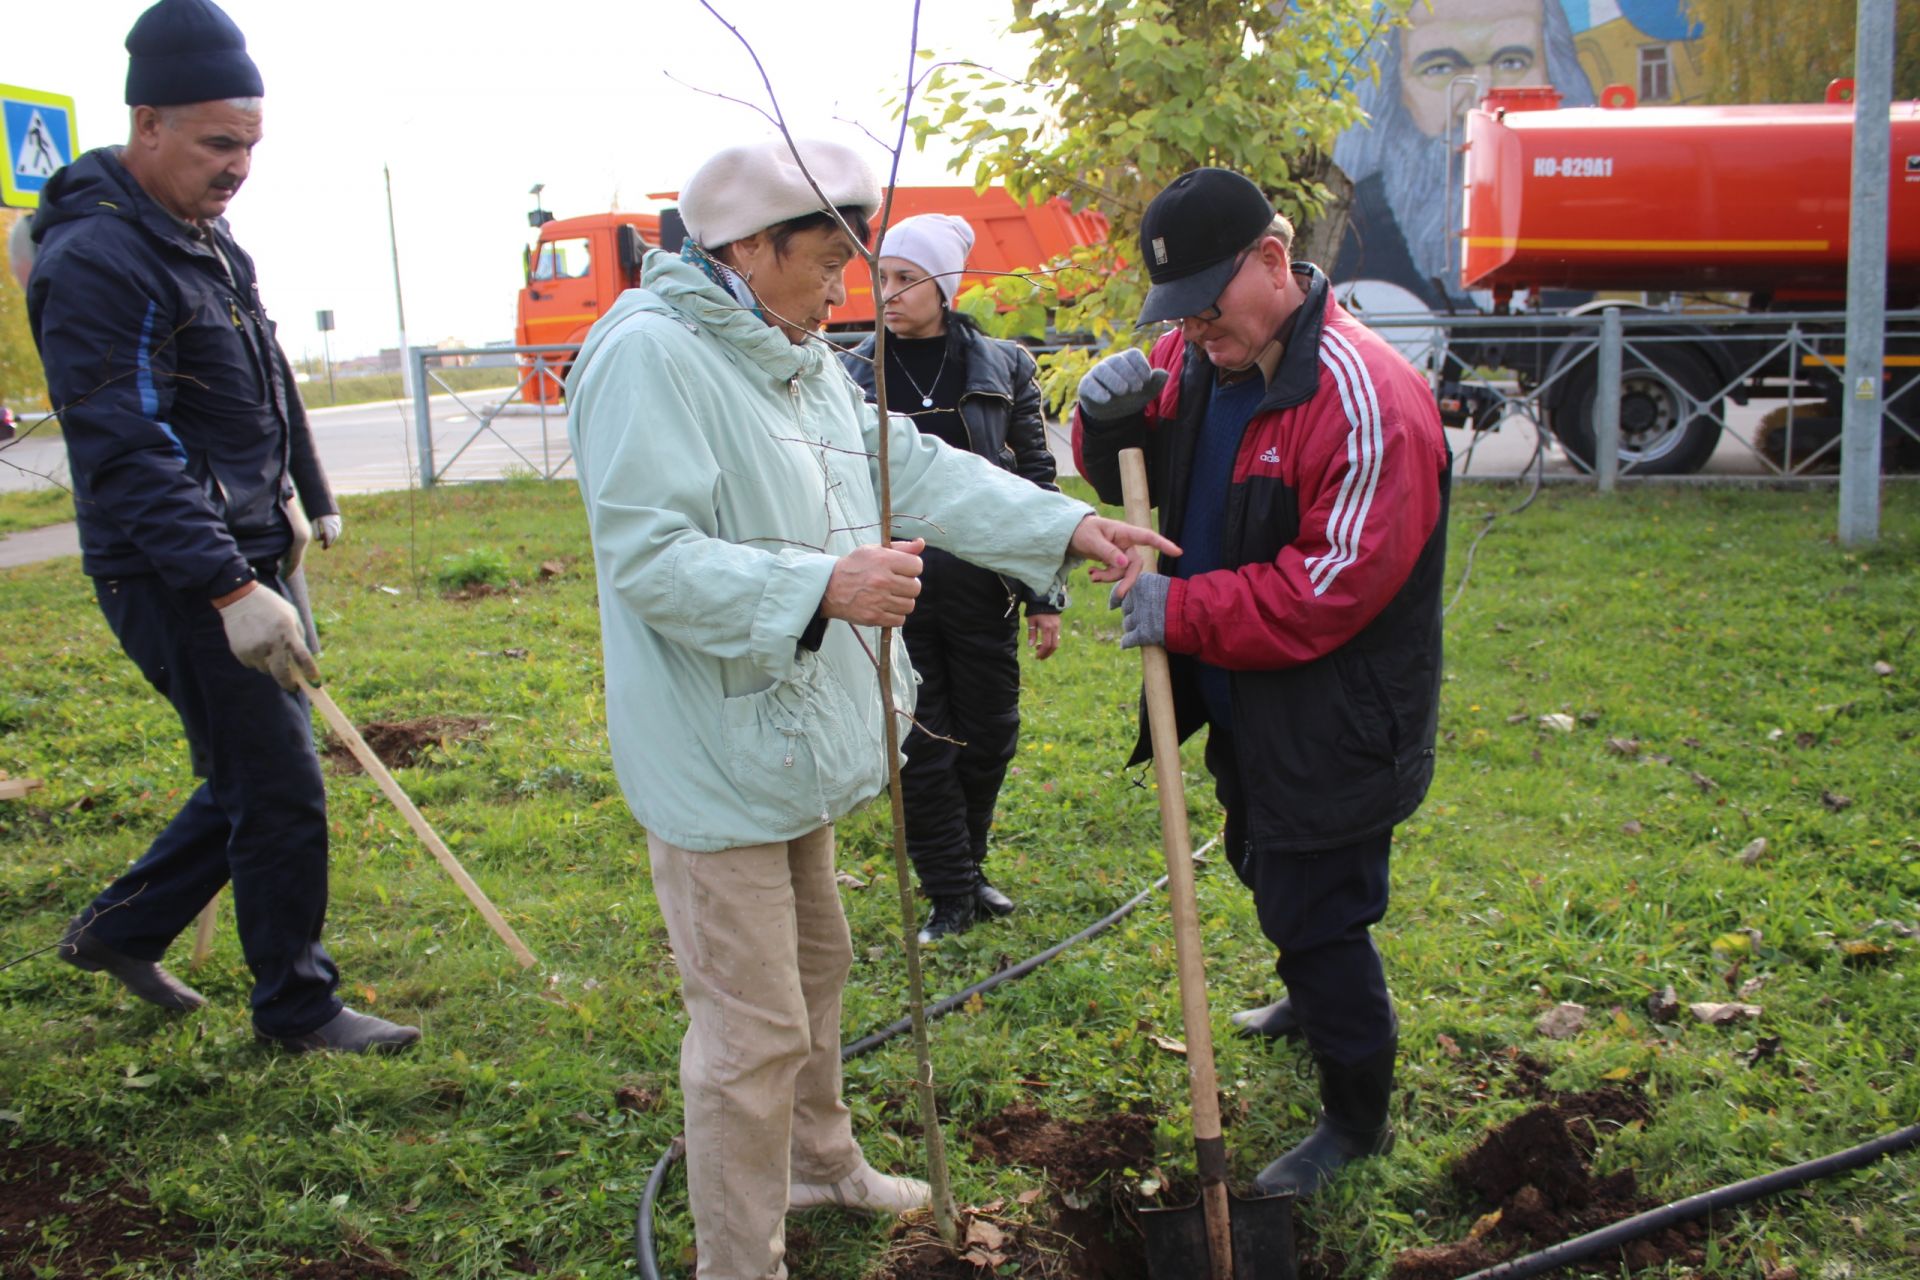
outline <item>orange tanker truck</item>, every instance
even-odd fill
[[[1450,369],[1514,368],[1525,390],[1541,389],[1550,429],[1568,452],[1592,462],[1597,360],[1589,337],[1569,338],[1564,327],[1527,328],[1511,302],[1521,290],[1646,291],[1681,295],[1744,295],[1747,310],[1829,314],[1802,323],[1803,333],[1825,335],[1821,353],[1686,320],[1631,330],[1623,364],[1620,458],[1639,475],[1696,471],[1712,453],[1720,434],[1719,402],[1796,398],[1818,417],[1794,415],[1795,453],[1838,434],[1845,369],[1832,337],[1844,331],[1852,149],[1851,82],[1842,80],[1818,104],[1639,107],[1625,85],[1606,89],[1597,108],[1561,108],[1551,88],[1496,90],[1468,117],[1460,258],[1465,288],[1492,292],[1494,314],[1516,314],[1515,327],[1463,330],[1450,348]],[[1895,310],[1920,305],[1920,102],[1893,104],[1887,304]],[[1889,341],[1884,396],[1891,403],[1920,373],[1920,353],[1909,336]],[[1457,423],[1493,409],[1488,393],[1460,380],[1438,390]],[[1886,455],[1890,463],[1920,450],[1889,416]],[[1920,423],[1920,390],[1896,406]],[[1590,302],[1581,311],[1612,304],[1648,310],[1613,299]]]
[[[578,348],[588,329],[623,290],[638,285],[642,257],[648,248],[679,249],[685,231],[674,208],[655,214],[616,211],[557,220],[538,209],[529,218],[539,229],[538,240],[524,254],[525,284],[518,296],[516,345]],[[1068,253],[1074,246],[1103,241],[1108,231],[1105,216],[1093,211],[1074,212],[1064,200],[1023,207],[998,186],[978,193],[971,187],[895,187],[890,216],[893,221],[938,211],[966,217],[979,237],[960,288],[991,279],[993,274],[1038,267]],[[868,331],[876,319],[872,284],[865,263],[855,262],[846,269],[847,304],[834,310],[829,330]],[[537,369],[531,357],[524,357],[523,395],[530,401],[552,403],[559,399],[571,352],[559,351],[541,357]]]

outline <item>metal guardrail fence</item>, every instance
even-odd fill
[[[1658,470],[1673,450],[1728,431],[1728,406],[1741,402],[1775,403],[1785,412],[1762,440],[1726,433],[1755,457],[1764,475],[1784,479],[1808,477],[1836,466],[1841,444],[1836,420],[1815,412],[1831,403],[1821,385],[1845,374],[1844,318],[1832,313],[1648,312],[1623,305],[1597,308],[1577,315],[1374,315],[1364,319],[1436,382],[1469,389],[1480,399],[1475,434],[1519,420],[1532,424],[1543,446],[1557,436],[1569,460],[1605,492],[1622,477]],[[410,350],[416,439],[423,486],[448,480],[477,443],[489,435],[530,471],[553,480],[571,463],[559,390],[578,346],[564,345]],[[1887,372],[1883,410],[1889,428],[1920,449],[1920,310],[1886,314]],[[505,398],[494,402],[484,392],[457,392],[439,372],[447,359],[506,354],[521,360],[519,381]],[[448,439],[437,439],[429,398],[448,393],[473,420]],[[538,441],[508,438],[499,419],[532,411],[538,418]],[[1570,397],[1592,402],[1578,441],[1568,429],[1567,410],[1548,407]],[[1720,355],[1704,362],[1698,352],[1710,344]],[[1635,421],[1621,423],[1623,395]]]
[[[1568,445],[1567,431],[1547,406],[1571,391],[1568,380],[1592,378],[1591,449],[1567,448],[1569,459],[1606,491],[1621,476],[1649,469],[1675,448],[1691,425],[1716,435],[1728,428],[1727,407],[1736,402],[1773,403],[1784,409],[1778,429],[1759,441],[1732,434],[1770,477],[1806,477],[1838,464],[1838,419],[1820,418],[1816,412],[1832,403],[1819,384],[1845,377],[1845,316],[1820,312],[1768,313],[1646,311],[1622,304],[1571,315],[1376,315],[1365,320],[1437,382],[1444,379],[1479,392],[1488,406],[1475,425],[1492,428],[1517,418],[1531,423],[1544,440],[1557,434]],[[1917,447],[1920,441],[1920,310],[1886,315],[1885,422]],[[1623,392],[1634,407],[1668,415],[1665,422],[1637,423],[1623,437],[1620,416]],[[1720,353],[1719,363],[1703,363],[1697,353],[1709,344]],[[1523,366],[1536,374],[1523,385],[1511,372]]]
[[[424,488],[452,478],[454,468],[484,436],[492,436],[531,471],[548,481],[557,478],[573,458],[565,432],[565,412],[560,403],[563,379],[578,345],[550,345],[447,349],[414,347],[409,352],[419,476]],[[477,403],[500,388],[464,392],[454,389],[439,372],[446,360],[478,356],[512,354],[519,363],[519,379],[504,400]],[[450,394],[475,424],[469,431],[463,427],[445,451],[435,436],[431,399],[434,394]],[[536,410],[539,422],[537,449],[525,440],[515,441],[499,428],[499,419],[518,410]]]

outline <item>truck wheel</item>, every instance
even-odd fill
[[[1645,357],[1629,352],[1623,358],[1618,460],[1621,474],[1672,475],[1696,473],[1712,455],[1721,434],[1717,377],[1704,358],[1688,347],[1650,343]],[[1588,357],[1568,372],[1566,390],[1551,417],[1552,430],[1563,446],[1586,467],[1594,466],[1594,418],[1597,395],[1597,357]]]

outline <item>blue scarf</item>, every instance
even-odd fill
[[[747,283],[738,273],[714,257],[689,236],[684,240],[681,254],[682,260],[695,266],[717,286],[726,292],[743,307],[751,311],[758,319],[765,320],[763,311]]]

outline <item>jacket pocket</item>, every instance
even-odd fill
[[[1391,700],[1366,655],[1342,649],[1336,651],[1335,661],[1350,715],[1347,730],[1353,744],[1362,754],[1391,762],[1397,762],[1400,735],[1394,720]]]
[[[770,830],[802,831],[830,821],[858,798],[863,780],[876,770],[879,753],[845,688],[827,664],[809,656],[794,679],[777,683],[766,689],[725,699],[720,710],[729,778],[744,807]]]

